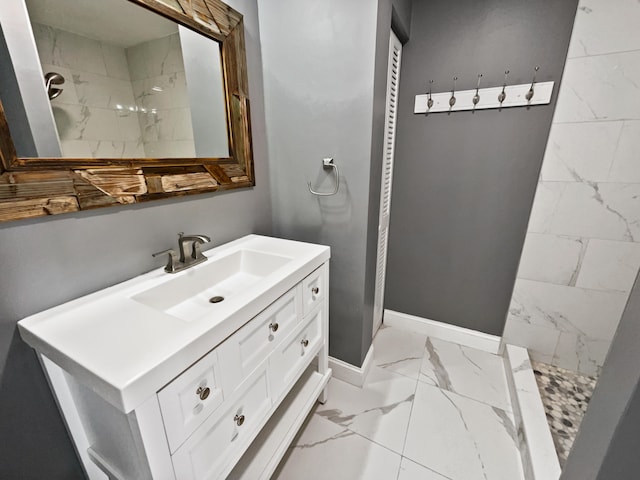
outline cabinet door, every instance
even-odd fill
[[[270,358],[270,377],[273,397],[276,401],[285,390],[291,386],[317,353],[323,344],[322,327],[325,311],[321,304],[312,314],[306,317],[301,328],[291,335],[278,346]]]
[[[300,319],[300,292],[298,286],[285,294],[221,344],[218,348],[222,367],[223,383],[224,391],[227,396],[259,365],[265,361],[276,345],[294,330]]]
[[[241,387],[237,400],[231,402],[231,407],[221,409],[223,415],[213,414],[202,425],[178,450],[172,458],[177,480],[206,480],[218,478],[219,474],[231,460],[236,449],[243,449],[247,447],[253,435],[271,407],[271,399],[265,362]]]
[[[171,453],[174,452],[195,429],[214,411],[222,404],[223,396],[221,385],[221,377],[217,353],[215,349],[204,357],[157,393],[164,425]]]

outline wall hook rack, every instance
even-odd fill
[[[535,74],[531,83],[514,85],[507,85],[507,78],[510,70],[506,70],[504,74],[505,80],[502,86],[480,88],[479,83],[485,76],[478,73],[476,89],[455,91],[455,80],[451,91],[446,92],[421,94],[415,96],[414,113],[419,114],[445,112],[452,112],[469,110],[498,109],[510,107],[545,105],[550,104],[555,81],[537,83]],[[539,66],[534,71],[538,72]]]
[[[323,158],[323,168],[332,168],[336,178],[334,190],[331,192],[317,192],[312,189],[311,182],[307,182],[308,186],[309,192],[317,196],[331,196],[337,194],[339,189],[340,181],[340,176],[339,171],[337,166],[334,162],[334,158]]]

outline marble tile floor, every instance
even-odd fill
[[[324,405],[318,404],[293,442],[273,478],[284,480],[314,479],[351,480],[521,480],[523,476],[517,439],[502,359],[496,355],[391,327],[382,327],[374,341],[374,364],[362,389],[335,379],[330,380],[329,401]]]
[[[533,363],[534,372],[547,417],[548,422],[561,467],[564,467],[569,453],[575,440],[577,433],[587,408],[598,378],[578,374],[558,367],[538,362]]]

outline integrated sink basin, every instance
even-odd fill
[[[194,321],[214,311],[217,305],[245,290],[292,261],[292,258],[260,251],[241,249],[220,258],[210,259],[205,263],[182,273],[166,282],[130,297],[134,300],[150,307],[186,321]]]

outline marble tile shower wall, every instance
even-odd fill
[[[138,110],[138,117],[146,156],[154,158],[161,157],[196,157],[194,139],[184,65],[179,34],[175,34],[146,42],[130,47],[126,51],[135,99]]]
[[[543,164],[504,334],[506,342],[529,348],[533,359],[589,375],[598,374],[616,329],[640,263],[640,28],[640,3],[636,0],[580,0],[565,71]]]
[[[51,102],[63,154],[68,157],[137,157],[144,156],[141,131],[135,109],[135,102],[125,49],[44,25],[34,24],[33,30],[44,73],[55,71],[65,76],[64,92]]]

